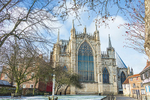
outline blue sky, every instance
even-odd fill
[[[125,37],[121,35],[124,35],[126,30],[123,27],[119,28],[117,27],[121,24],[127,23],[128,22],[124,16],[119,14],[117,15],[119,16],[115,16],[115,21],[112,22],[111,20],[109,21],[108,22],[109,26],[105,27],[106,26],[100,26],[100,28],[98,28],[100,34],[101,50],[102,51],[106,51],[106,50],[108,46],[108,34],[110,34],[111,38],[112,45],[115,49],[116,51],[120,56],[126,65],[133,68],[134,74],[136,74],[140,73],[145,66],[146,66],[146,62],[148,58],[146,55],[139,53],[136,51],[130,48],[127,48],[123,47],[125,44]],[[91,15],[89,19],[88,17],[89,15],[87,13],[81,12],[80,13],[81,20],[80,21],[82,25],[78,25],[80,24],[76,19],[75,22],[75,27],[76,31],[81,32],[83,32],[84,27],[86,26],[87,30],[87,33],[91,33],[93,34],[95,30],[95,24],[94,20],[98,17],[95,17],[94,13],[91,13]],[[60,39],[63,39],[68,40],[71,34],[70,32],[72,25],[72,20],[75,19],[73,16],[71,16],[64,22],[62,22],[58,23],[58,26],[60,26]],[[58,31],[54,32],[56,36],[55,39],[57,39],[57,32]],[[113,15],[112,17],[114,17]]]

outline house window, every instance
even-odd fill
[[[143,89],[141,89],[141,94],[145,94],[145,90]]]
[[[145,86],[145,89],[147,93],[147,86]]]
[[[30,88],[33,88],[33,85],[30,85]]]
[[[136,94],[136,90],[132,90],[133,94]]]
[[[146,72],[146,78],[148,78],[148,72]]]
[[[135,88],[136,87],[134,82],[133,84],[133,88]]]
[[[7,75],[5,74],[4,78],[7,79]]]
[[[23,84],[23,88],[26,88],[26,86],[27,85]]]
[[[143,87],[143,83],[141,83],[141,87]]]
[[[131,78],[130,81],[133,81],[133,78]]]
[[[150,92],[150,86],[148,86],[148,90],[146,91]]]
[[[138,77],[135,79],[138,80]]]
[[[124,88],[126,89],[126,84],[124,84]]]

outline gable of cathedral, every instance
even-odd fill
[[[72,86],[70,88],[70,94],[74,94],[91,93],[102,93],[113,92],[116,94],[120,91],[122,91],[122,84],[125,80],[129,73],[128,69],[123,61],[120,56],[116,53],[114,47],[113,49],[110,39],[110,35],[109,37],[109,41],[107,51],[103,52],[101,52],[99,35],[99,31],[97,29],[97,25],[95,32],[92,34],[87,33],[86,28],[87,27],[85,27],[83,32],[77,32],[73,24],[73,26],[71,30],[71,35],[69,40],[61,40],[57,39],[57,43],[55,45],[51,54],[51,58],[53,63],[53,67],[55,68],[59,65],[63,67],[65,66],[66,69],[72,73],[77,73],[81,76],[80,79],[81,83],[82,81],[85,88],[83,89],[77,89]]]

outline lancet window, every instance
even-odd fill
[[[109,83],[109,73],[107,69],[106,70],[106,66],[103,70],[103,83]]]
[[[78,74],[80,74],[81,78],[80,76],[80,81],[85,82],[90,82],[94,81],[94,62],[92,49],[88,43],[86,42],[84,42],[80,47],[78,53]]]
[[[125,72],[121,72],[121,87],[123,83],[126,79],[126,77],[124,73]]]

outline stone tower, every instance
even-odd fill
[[[71,43],[71,73],[75,73],[76,71],[76,41],[75,36],[76,32],[74,26],[74,19],[72,22],[71,36],[71,41],[70,39]],[[71,89],[70,93],[71,92],[70,94],[75,94],[75,87],[73,86],[70,87]]]
[[[109,40],[108,44],[107,53],[109,56],[109,58],[115,58],[115,52],[114,48],[113,48],[111,43],[110,34],[109,35]]]

